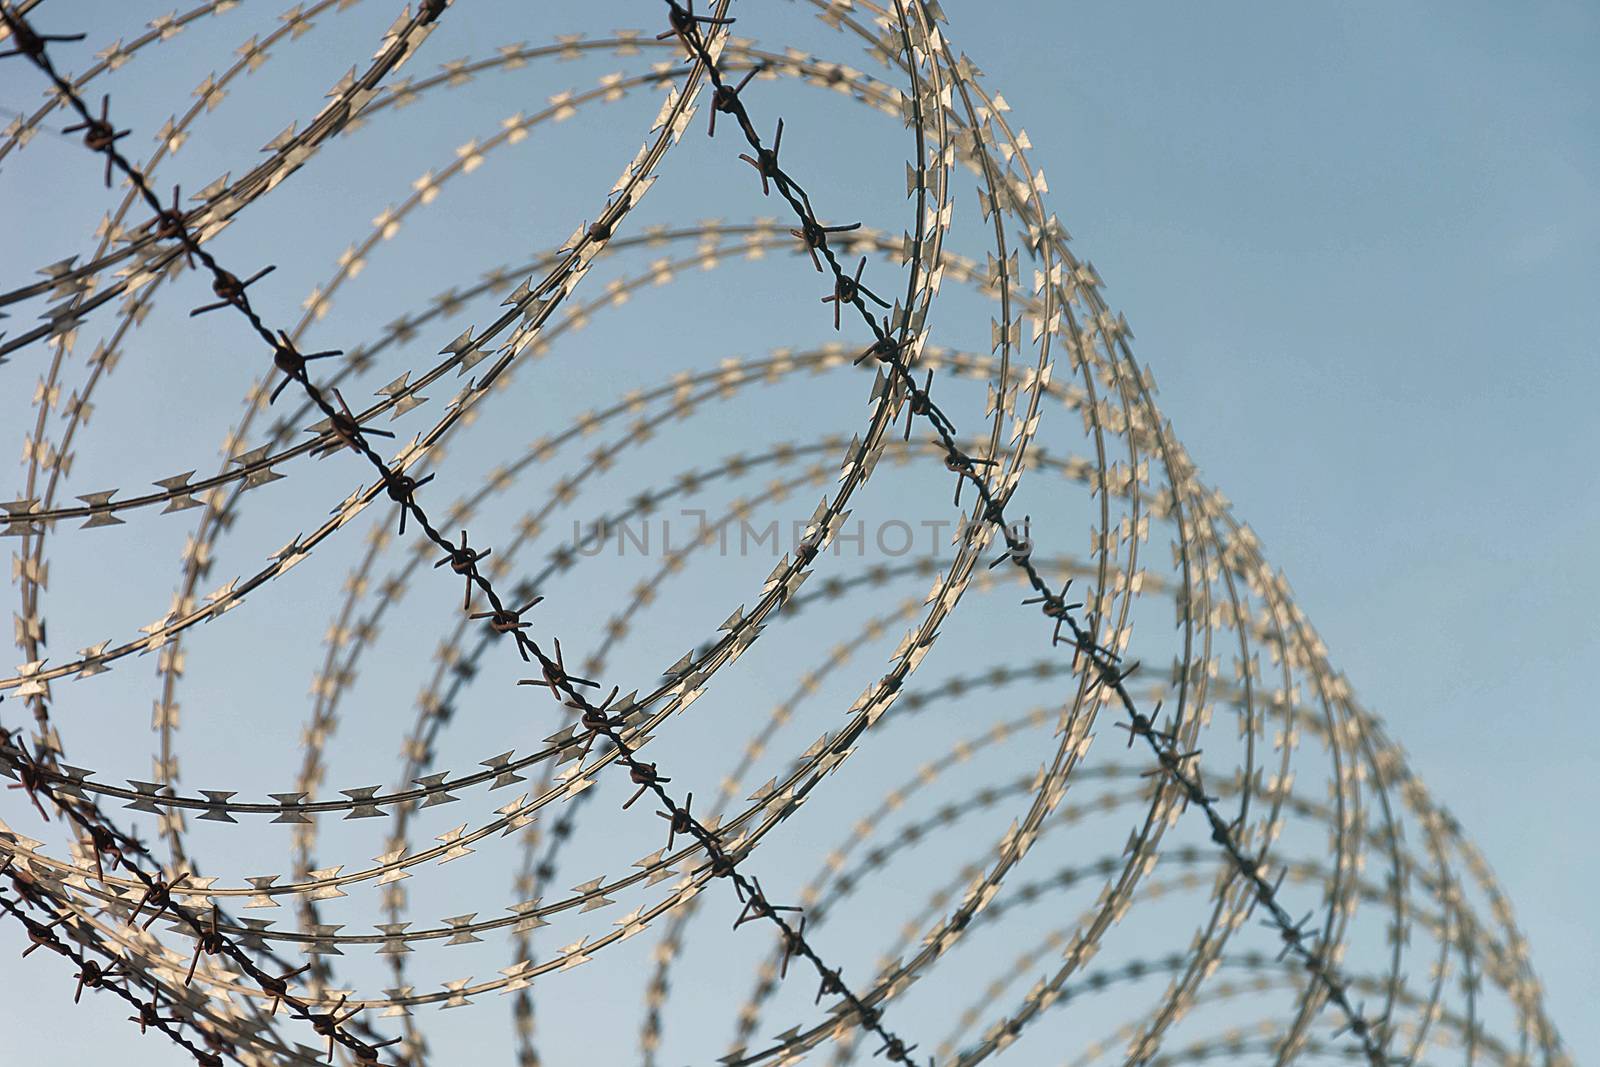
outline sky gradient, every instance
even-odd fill
[[[1600,727],[1584,709],[1590,665],[1600,659],[1599,479],[1596,475],[1600,248],[1600,8],[1579,3],[1356,3],[1287,10],[1260,3],[1095,5],[947,3],[951,35],[1005,95],[1050,180],[1050,202],[1132,326],[1138,357],[1152,368],[1163,407],[1207,481],[1223,490],[1256,533],[1363,701],[1408,751],[1411,765],[1484,852],[1514,905],[1555,1023],[1580,1063],[1600,1049],[1600,1025],[1585,1004],[1600,1001],[1600,942],[1589,901],[1600,874],[1592,816],[1600,807]],[[458,0],[424,64],[573,29],[657,24],[657,3],[605,3],[520,26],[471,17],[472,0]],[[0,198],[42,198],[75,163],[88,178],[51,195],[63,216],[95,220],[109,199],[76,145],[42,139],[0,167]],[[129,69],[128,84],[148,87],[114,96],[144,140],[208,66]],[[89,243],[83,227],[64,240],[44,217],[8,222],[0,259],[8,289],[41,263]],[[735,4],[742,32],[768,42],[806,25],[798,5]],[[288,57],[276,76],[322,90],[351,61],[349,52]],[[86,1007],[73,1016],[83,1050],[115,1047],[127,1030],[114,1010]],[[367,179],[305,175],[310,211],[347,209]],[[614,130],[561,132],[575,154],[626,149],[640,124],[624,117]],[[37,98],[36,74],[15,61],[0,67],[0,104],[20,108]],[[249,166],[229,145],[187,148],[194,176]],[[761,214],[750,202],[664,189],[698,214]],[[349,230],[306,252],[301,278],[320,277]],[[530,248],[565,235],[539,230],[541,186],[525,207]],[[195,30],[229,48],[249,32],[242,23]],[[176,1063],[171,1051],[146,1040],[126,1062]],[[869,134],[844,127],[840,155],[874,150]],[[367,0],[352,38],[394,17]],[[417,135],[453,145],[466,135],[444,119]],[[623,371],[639,384],[668,374],[642,357]],[[282,114],[264,93],[238,104],[252,118]],[[115,22],[118,4],[94,3],[69,12],[86,28],[97,10]],[[471,255],[438,250],[440,274],[480,263]],[[803,344],[823,335],[822,313],[807,306]],[[187,338],[239,337],[206,319]],[[529,182],[582,184],[587,174],[534,174]],[[634,322],[616,342],[644,346],[650,331]],[[402,190],[412,171],[399,170],[379,200]],[[0,374],[31,384],[32,372],[8,365]],[[6,965],[5,987],[35,971]],[[786,111],[804,143],[806,114]],[[510,100],[472,129],[522,105]],[[0,951],[20,943],[8,925]],[[855,195],[841,177],[827,191]],[[69,8],[46,4],[59,23]]]

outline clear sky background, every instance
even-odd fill
[[[1482,849],[1515,907],[1554,1021],[1581,1064],[1599,1051],[1600,945],[1592,909],[1600,787],[1600,732],[1585,696],[1600,652],[1600,564],[1596,337],[1600,335],[1600,6],[1582,1],[1520,3],[1163,4],[950,3],[950,35],[1006,96],[1051,184],[1050,202],[1132,326],[1138,357],[1152,367],[1163,406],[1206,480],[1222,489],[1256,533],[1363,701],[1408,751],[1411,765]],[[518,25],[515,6],[458,0],[417,69],[507,41],[660,23],[660,4],[644,1],[565,6]],[[109,199],[77,146],[44,138],[0,168],[0,202],[41,203],[78,223],[97,218]],[[297,175],[312,212],[325,198],[355,221],[295,262],[260,233],[266,251],[308,286],[383,203],[398,199],[420,165],[406,163],[362,202],[366,179]],[[395,12],[366,0],[346,35],[277,63],[275,84],[308,86],[312,101],[348,66]],[[216,59],[199,57],[192,66],[139,64],[114,100],[142,143]],[[0,282],[10,289],[40,264],[90,246],[82,226],[64,239],[44,210],[37,219],[9,215],[0,236]],[[599,154],[591,173],[609,178],[630,152],[654,99],[604,131],[563,131],[567,150]],[[102,12],[119,27],[91,33],[94,48],[138,25],[122,3],[50,3],[40,18],[54,32],[90,27]],[[416,136],[451,146],[555,89],[541,82],[523,103],[503,84],[481,120],[441,117]],[[808,33],[800,6],[739,2],[740,31],[768,43]],[[82,1050],[121,1048],[129,1030],[117,1011],[88,1005],[71,1016]],[[189,147],[185,178],[246,169],[251,151],[218,138]],[[244,12],[199,29],[215,56],[271,20],[277,8],[250,0]],[[680,188],[661,195],[701,215],[771,213],[759,204]],[[561,239],[576,219],[539,222],[539,194],[527,195],[521,217],[477,222],[528,227],[527,248]],[[282,129],[283,102],[262,93],[238,102],[245,138]],[[0,978],[9,1033],[29,1029],[12,993],[53,969],[5,963]],[[36,99],[36,74],[15,60],[0,67],[0,103],[20,109]],[[545,155],[522,158],[531,182],[596,182],[555,171]],[[440,274],[467,277],[486,260],[439,248]],[[176,1054],[147,1038],[123,1062],[170,1064]],[[13,398],[32,388],[32,368],[0,367]],[[172,337],[241,339],[209,320]],[[61,978],[39,1011],[64,1013],[72,984]],[[825,322],[808,306],[799,345],[823,338]],[[842,150],[871,152],[869,133],[842,132]],[[685,364],[626,369],[642,385]],[[0,955],[12,961],[20,941],[6,925]],[[792,129],[806,130],[805,111],[787,109]],[[868,220],[898,230],[902,215]]]

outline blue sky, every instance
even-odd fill
[[[1586,711],[1587,667],[1600,657],[1596,418],[1600,192],[1600,9],[1589,3],[1264,5],[951,3],[950,35],[1004,93],[1050,180],[1050,201],[1134,330],[1136,354],[1152,368],[1164,408],[1202,473],[1252,526],[1366,706],[1378,712],[1420,775],[1483,850],[1516,908],[1554,1020],[1579,1058],[1600,1048],[1600,1027],[1584,1004],[1600,1000],[1600,951],[1588,901],[1599,871],[1590,816],[1600,805],[1600,728]],[[415,144],[360,149],[370,169],[311,169],[293,179],[303,218],[347,220],[286,247],[267,229],[232,236],[235,251],[277,259],[304,291],[383,204],[399,197],[429,151],[449,148],[526,104],[520,82],[493,86],[485,116],[439,108],[411,121]],[[496,192],[526,183],[498,214],[460,206],[451,221],[486,243],[502,228],[528,248],[564,238],[585,203],[565,187],[593,187],[630,154],[653,102],[593,128],[557,130],[552,151],[484,169]],[[44,262],[89,245],[86,227],[110,202],[76,145],[42,139],[0,167],[0,196],[49,207],[8,223],[0,254],[7,289]],[[184,180],[247,167],[253,146],[282,127],[284,110],[314,103],[394,13],[367,0],[325,44],[289,52],[228,113],[243,131],[198,138],[182,155]],[[182,62],[130,65],[113,100],[142,143],[215,60],[276,13],[254,3],[167,46]],[[520,24],[517,6],[459,0],[420,63],[486,52],[501,41],[659,22],[657,3],[575,5]],[[843,158],[875,159],[884,123],[829,124],[842,106],[795,96],[785,144],[815,151],[833,137]],[[799,5],[737,4],[741,31],[768,43],[798,37],[821,49],[837,38],[807,24]],[[661,199],[696,215],[771,213],[743,192],[664,186]],[[574,372],[598,391],[659,380],[690,361],[657,364],[639,358]],[[891,230],[900,226],[842,164],[813,187]],[[240,333],[214,316],[191,326],[179,316],[148,334],[184,346],[243,345]],[[114,1047],[126,1032],[117,1012],[89,1007],[74,1015],[84,1050]],[[471,246],[410,246],[410,254],[452,279],[487,265]],[[127,35],[138,22],[122,4],[45,5],[55,30],[71,15],[100,11],[122,25],[91,37]],[[0,68],[0,102],[19,108],[36,98],[35,75],[15,61]],[[782,324],[796,346],[825,338],[825,313],[806,306]],[[231,406],[241,390],[209,367],[185,368],[200,396],[214,384]],[[652,328],[633,319],[602,336],[621,346],[647,346]],[[84,492],[130,456],[87,454]],[[560,71],[527,90],[533,104],[562,84]],[[147,410],[160,399],[131,381],[126,396]],[[136,1062],[176,1062],[147,1039]],[[710,149],[696,129],[692,160],[702,175]],[[727,339],[754,352],[765,340],[739,336],[735,321]],[[33,369],[12,365],[0,373],[31,386]],[[381,275],[398,293],[412,275]],[[64,240],[55,218],[80,225]]]
[[[1072,12],[1042,4],[1032,17],[1061,26],[1050,63],[988,61],[1005,82],[1036,134],[1065,220],[1101,270],[1161,383],[1164,406],[1202,468],[1254,527],[1364,700],[1384,717],[1419,772],[1481,845],[1518,909],[1559,1025],[1579,1057],[1600,1047],[1591,1011],[1600,983],[1595,923],[1587,912],[1600,734],[1587,707],[1585,669],[1600,653],[1593,546],[1600,528],[1594,396],[1600,265],[1600,77],[1590,59],[1600,41],[1600,11],[1588,4],[1357,4],[1287,9],[1264,5],[1129,5]]]

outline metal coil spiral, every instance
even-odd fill
[[[1246,526],[1184,453],[1093,267],[1074,252],[1008,106],[932,0],[809,0],[830,41],[872,69],[752,38],[803,9],[639,3],[652,28],[500,44],[442,63],[429,38],[458,18],[476,28],[548,21],[514,6],[425,0],[396,15],[373,0],[300,2],[263,30],[254,5],[210,0],[110,44],[76,42],[70,6],[21,0],[3,5],[8,78],[33,77],[46,95],[0,131],[5,180],[112,186],[90,244],[1,292],[0,370],[13,385],[4,422],[22,441],[22,490],[5,508],[21,665],[0,679],[0,768],[12,781],[0,830],[0,910],[27,939],[27,972],[54,968],[203,1064],[538,1062],[904,1063],[1299,1062],[1568,1064],[1507,902],[1483,860],[1352,691]],[[140,125],[195,34],[231,51],[165,124]],[[366,49],[312,111],[234,110],[235,95],[304,102],[302,64]],[[606,72],[527,108],[525,83],[561,61]],[[397,160],[456,124],[471,138],[404,180]],[[281,309],[331,240],[350,241],[291,318]],[[153,702],[153,771],[129,753],[145,743],[144,703]],[[407,192],[365,223],[351,220],[402,181]],[[510,1045],[484,1017],[509,996]],[[276,132],[253,156],[254,119],[270,111]]]

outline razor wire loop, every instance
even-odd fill
[[[229,304],[246,316],[255,332],[273,349],[275,365],[286,374],[273,398],[291,381],[299,381],[330,420],[338,413],[309,380],[304,361],[339,354],[333,351],[302,356],[283,330],[275,337],[251,306],[248,292],[199,243],[180,220],[173,219],[151,189],[143,174],[120,153],[115,142],[120,139],[109,122],[109,98],[103,100],[101,115],[95,116],[68,82],[55,69],[44,48],[45,38],[33,32],[23,17],[8,4],[0,3],[0,17],[17,45],[8,55],[24,54],[51,80],[57,91],[81,117],[87,147],[106,156],[108,185],[112,168],[126,176],[157,217],[170,228],[176,228],[181,245],[212,273],[214,288],[230,291]],[[186,874],[170,882],[132,867],[146,887],[134,917],[149,902],[154,910],[145,927],[169,908],[200,936],[206,932],[187,912],[172,905],[170,889],[186,880]],[[323,1018],[319,1026],[304,1006],[288,995],[281,998],[329,1038],[330,1052],[335,1041],[354,1050],[369,1046],[340,1027],[360,1010],[335,1023]],[[258,981],[263,974],[244,952],[230,943],[225,947],[232,960]],[[51,796],[57,808],[85,828],[89,821],[83,813]],[[39,766],[22,750],[11,758],[20,771],[25,768],[36,774]],[[355,439],[357,449],[377,463],[385,475],[391,473],[359,435]],[[156,1020],[153,1003],[140,1009],[141,1033]],[[180,1040],[204,1064],[216,1057]]]
[[[98,823],[98,812],[90,805],[73,804],[46,785],[42,787],[56,808],[96,843],[109,834],[120,840],[117,863],[134,874],[144,886],[144,895],[127,921],[133,923],[147,902],[154,910],[145,928],[165,911],[203,938],[207,932],[188,912],[173,903],[170,892],[188,878],[184,874],[170,882],[160,875],[150,875],[126,859],[125,848],[144,854],[137,840]],[[151,987],[152,1000],[141,1001],[127,989],[101,981],[98,985],[85,978],[82,984],[116,993],[139,1011],[129,1020],[140,1023],[141,1034],[154,1027],[191,1053],[202,1066],[220,1062],[214,1054],[193,1044],[178,1028],[186,1026],[195,1029],[206,1042],[216,1047],[227,1044],[209,1029],[192,1018],[159,1015],[160,986]],[[302,968],[278,980],[264,973],[246,953],[226,938],[220,938],[221,952],[260,986],[264,994],[274,997],[274,1012],[278,1000],[288,1001],[292,1013],[309,1021],[309,1013],[303,1003],[288,993],[286,979],[307,969]],[[8,873],[19,898],[30,905],[44,908],[55,917],[52,925],[67,919],[52,912],[39,885],[15,865],[13,852],[0,870]],[[44,946],[78,964],[80,976],[93,975],[99,965],[42,929]],[[10,899],[0,895],[0,909],[19,919],[30,932],[39,926]],[[342,1030],[335,1035],[336,1041],[357,1052],[367,1043]],[[38,770],[38,764],[20,749],[8,755],[19,770],[26,766]],[[123,961],[114,957],[112,967],[102,969],[102,975],[120,966],[129,985],[134,980]]]
[[[1137,711],[1124,683],[1135,667],[1121,673],[1113,661],[1097,656],[1098,645],[1071,617],[1061,595],[1054,592],[1026,559],[1019,564],[1040,593],[1043,607],[1056,623],[1052,644],[1059,638],[1062,624],[1071,630],[1076,649],[1086,656],[1101,684],[1114,692],[1136,726]],[[769,192],[769,179],[804,223],[818,224],[808,197],[783,170],[777,159],[783,124],[780,118],[772,150],[764,148],[742,100],[736,94],[729,103],[756,155],[740,155],[761,175],[764,195]],[[1003,506],[976,468],[996,461],[974,459],[961,451],[950,434],[928,415],[947,448],[946,467],[958,475],[956,505],[963,482],[972,480],[986,518],[996,523],[1009,548],[1020,544],[1004,521]],[[1287,915],[1258,871],[1247,863],[1232,832],[1211,805],[1202,805],[1213,826],[1213,837],[1252,883],[1257,897],[1280,925],[1288,922]],[[878,343],[884,339],[864,300],[872,294],[859,284],[866,257],[862,258],[853,277],[847,277],[825,241],[820,249],[834,272],[835,288],[833,298],[836,329],[843,304],[855,305]],[[1321,957],[1302,947],[1302,958],[1347,1019],[1359,1017],[1348,999],[1343,981]],[[713,85],[723,85],[716,63],[696,33],[679,34],[686,48],[707,67]],[[1355,1030],[1364,1056],[1374,1067],[1384,1067],[1389,1057],[1367,1026]],[[918,389],[910,368],[897,353],[885,360],[911,391]],[[1129,736],[1142,735],[1158,758],[1163,742],[1147,726],[1145,731],[1131,730]],[[1171,771],[1172,777],[1187,787],[1189,780],[1180,769]],[[676,0],[665,0],[675,17],[679,9]]]
[[[489,582],[477,569],[476,562],[488,555],[490,550],[477,551],[468,547],[466,530],[461,531],[461,545],[453,545],[436,531],[415,500],[413,493],[420,482],[402,483],[359,433],[352,436],[351,445],[376,466],[386,482],[391,498],[396,498],[402,509],[402,534],[405,514],[410,512],[430,539],[447,554],[436,566],[446,563],[466,580],[466,596],[462,610],[469,608],[474,587],[479,588],[498,612],[505,609]],[[285,331],[280,330],[276,342],[251,309],[248,294],[241,289],[231,304],[245,314],[274,348],[274,363],[286,376],[270,397],[273,402],[290,381],[298,382],[330,420],[339,413],[310,380],[304,363],[309,360],[342,355],[342,350],[301,355]],[[599,685],[591,680],[570,678],[560,660],[560,642],[556,642],[557,659],[551,660],[519,629],[510,631],[525,654],[530,653],[540,662],[553,695],[560,699],[561,690],[581,707],[588,707],[576,684]],[[712,869],[716,875],[730,878],[742,897],[751,892],[759,896],[735,869],[737,859],[722,849],[713,835],[691,819],[690,832],[706,849],[712,860]],[[640,789],[654,791],[663,802],[670,802],[653,765],[646,765],[637,760],[615,729],[601,730],[611,741],[622,763],[629,768],[630,774],[648,776]],[[695,15],[673,3],[675,32],[687,43],[699,41],[698,25],[724,25],[730,21]],[[875,1013],[870,1018],[863,1013],[864,1004],[847,990],[845,997],[865,1025],[896,1049],[904,1047],[882,1028]],[[141,177],[134,178],[135,171],[115,151],[114,146],[107,144],[108,164],[114,162],[134,179],[159,214],[163,210]],[[220,279],[222,270],[206,252],[196,250],[202,261]],[[807,958],[820,966],[820,959],[808,946],[804,946]],[[902,1055],[890,1057],[901,1062],[911,1062]],[[782,919],[774,914],[771,919],[783,927]],[[852,291],[853,300],[861,300],[861,293]],[[335,1033],[330,1035],[330,1056],[332,1042],[338,1032],[335,1026]],[[325,1017],[320,1017],[323,1025],[329,1025]]]
[[[919,389],[905,360],[899,358],[907,340],[903,336],[885,358],[875,350],[890,335],[887,319],[881,335],[866,308],[866,298],[888,305],[860,288],[861,265],[853,278],[846,276],[824,241],[815,247],[810,244],[808,227],[816,224],[807,198],[777,164],[777,139],[770,154],[753,139],[757,157],[745,157],[761,174],[764,194],[770,191],[769,180],[802,216],[801,237],[817,264],[816,251],[823,251],[835,275],[835,323],[837,328],[842,304],[848,301],[858,307],[878,338],[867,354],[875,354],[890,367],[902,400],[909,396],[912,416],[923,415],[944,439],[947,466],[958,474],[957,499],[962,481],[972,480],[979,495],[983,518],[998,525],[1010,555],[1042,597],[1038,600],[1056,623],[1055,644],[1064,622],[1072,631],[1075,660],[1080,655],[1090,664],[1098,685],[1115,693],[1129,714],[1132,725],[1118,724],[1129,730],[1130,747],[1135,736],[1142,737],[1151,748],[1161,772],[1205,810],[1213,826],[1213,839],[1221,845],[1240,874],[1251,881],[1256,903],[1263,904],[1272,915],[1271,923],[1284,931],[1300,926],[1291,924],[1275,897],[1283,876],[1269,886],[1260,862],[1243,851],[1230,824],[1223,821],[1199,783],[1198,768],[1188,773],[1183,765],[1199,752],[1179,753],[1173,746],[1176,739],[1153,728],[1153,719],[1142,720],[1124,684],[1136,667],[1117,668],[1115,655],[1094,642],[1092,625],[1084,632],[1068,613],[1075,607],[1061,604],[1062,596],[1052,592],[1031,563],[1031,539],[1027,543],[1029,552],[1019,551],[1024,545],[1004,522],[1004,503],[1010,492],[991,490],[987,478],[980,476],[975,467],[992,465],[994,460],[974,460],[956,447],[947,429],[953,429],[927,396],[931,380]],[[822,977],[824,991],[844,996],[863,1025],[877,1032],[882,1018],[878,1009],[860,1003],[845,989],[837,971],[826,967],[803,941],[804,916],[797,931],[774,913],[784,909],[769,904],[755,881],[742,877],[736,866],[749,852],[722,846],[720,838],[687,814],[692,793],[681,809],[671,802],[660,783],[669,780],[657,775],[654,764],[641,764],[627,747],[625,716],[610,717],[601,707],[605,720],[599,729],[590,729],[590,744],[596,736],[605,735],[635,781],[645,776],[640,788],[653,791],[668,810],[657,812],[670,821],[669,849],[674,835],[681,832],[696,838],[710,859],[708,868],[713,877],[730,877],[741,900],[749,907],[752,900],[766,905],[757,912],[777,923],[783,935],[785,971],[791,948],[812,961]],[[455,567],[457,547],[438,535],[414,499],[414,490],[433,476],[415,482],[387,466],[375,455],[357,425],[352,432],[335,434],[378,466],[388,495],[401,507],[401,530],[403,534],[407,512],[413,514],[430,540],[447,553],[446,561],[467,580],[467,598],[463,610],[469,609],[474,586],[479,587],[493,606],[493,615],[507,611],[476,567],[476,559],[488,554],[487,549],[468,563],[465,572]],[[118,156],[114,141],[119,137],[109,124],[108,101],[104,100],[99,120],[89,113],[81,100],[69,92],[63,94],[85,120],[82,129],[99,129],[86,124],[103,123],[107,140],[103,147],[89,146],[107,154],[107,174],[114,165],[126,171],[132,183],[157,212],[157,230],[178,230],[165,236],[180,241],[184,255],[197,255],[213,272],[213,287],[224,281],[224,274],[204,253],[186,227],[170,225],[171,215],[163,208],[137,174]],[[300,383],[331,424],[350,413],[339,396],[339,409],[334,409],[310,380],[303,361],[339,353],[320,353],[301,357],[284,331],[278,334],[292,355],[287,356],[250,307],[241,284],[238,301],[226,300],[245,314],[259,334],[274,348],[274,362],[287,376],[272,395],[274,400],[291,379]],[[1304,948],[1301,934],[1291,939],[1284,934],[1286,941],[1293,940],[1304,968],[1316,977],[1349,1020],[1341,1031],[1355,1034],[1370,1059],[1373,1031],[1387,1031],[1387,1012],[1377,1024],[1366,1023],[1364,1006],[1351,1010],[1339,976],[1329,960],[1318,952]],[[701,60],[717,91],[725,89],[701,31],[702,26],[724,25],[733,20],[693,15],[692,10],[668,0],[670,29],[659,37],[677,37],[694,59]],[[573,686],[588,681],[567,676],[557,647],[556,669],[563,683],[559,685],[550,677],[551,665],[518,625],[510,629],[525,660],[531,651],[541,663],[554,697],[568,696],[567,703],[586,715],[590,707]],[[78,829],[93,838],[97,824],[79,810],[77,803],[50,793],[50,780],[40,762],[19,747],[20,755],[7,752],[7,761],[19,771],[31,771],[54,804],[76,822],[83,820]],[[145,900],[156,906],[156,915],[168,909],[203,936],[204,928],[183,909],[172,905],[171,889],[184,879],[181,873],[169,884],[165,875],[148,876],[135,866],[134,872],[145,885]],[[60,80],[47,65],[42,40],[55,38],[26,37],[16,29],[22,17],[1,4],[0,11],[19,46],[9,54],[29,54],[52,78],[61,90]],[[329,1056],[339,1033],[332,1019],[344,1002],[342,997],[334,1012],[312,1013],[303,1008],[298,1014],[312,1023],[318,1034],[329,1028]],[[911,1048],[894,1036],[877,1033],[892,1060],[908,1062]],[[736,88],[727,101],[726,113],[733,114],[751,139],[753,132]],[[437,0],[426,0],[417,17],[423,23],[435,20],[447,5]],[[360,1062],[373,1062],[375,1045],[358,1043],[346,1045]],[[591,239],[602,240],[610,235],[610,223],[605,215],[587,231]],[[254,976],[264,993],[277,988],[270,976]],[[901,680],[898,675],[887,682],[890,693],[898,689]],[[215,1062],[215,1055],[195,1053],[201,1063]],[[464,530],[459,552],[470,552]],[[248,973],[248,958],[236,961]],[[12,875],[14,884],[20,884],[21,870]],[[816,546],[812,544],[806,562],[814,558]],[[216,929],[216,910],[212,911],[212,930]],[[114,857],[114,864],[123,865],[121,854]],[[36,41],[33,53],[23,46]],[[28,790],[37,806],[36,789]],[[1019,1026],[1014,1020],[1010,1025],[1013,1035]],[[153,999],[148,1011],[158,1013]],[[96,840],[96,859],[99,863],[100,851]],[[282,366],[285,358],[292,366]]]
[[[161,1016],[159,1007],[160,995],[159,988],[150,990],[152,1000],[144,1001],[128,987],[136,982],[132,974],[124,973],[113,977],[112,972],[120,967],[120,960],[109,967],[104,967],[84,952],[49,934],[51,952],[66,958],[78,967],[74,975],[79,981],[75,1003],[80,998],[82,988],[109,993],[132,1006],[137,1012],[127,1020],[139,1024],[141,1034],[153,1027],[191,1054],[202,1067],[212,1067],[220,1064],[214,1055],[199,1047],[182,1032],[182,1027],[194,1024],[181,1018]],[[10,898],[0,893],[0,910],[19,921],[31,933],[39,924]],[[116,979],[126,983],[116,985]]]
[[[323,447],[309,442],[303,446],[289,449],[276,455],[239,463],[235,470],[178,488],[167,488],[165,492],[125,501],[108,500],[81,507],[57,508],[29,512],[30,521],[44,524],[64,518],[97,518],[103,520],[126,508],[162,503],[184,507],[186,494],[198,493],[204,489],[240,481],[270,468],[275,464],[309,449],[314,452]],[[165,487],[166,482],[186,482],[186,475],[156,483]],[[387,432],[374,430],[369,427],[366,433],[387,436]],[[379,412],[388,409],[389,404],[380,404],[374,411]]]

